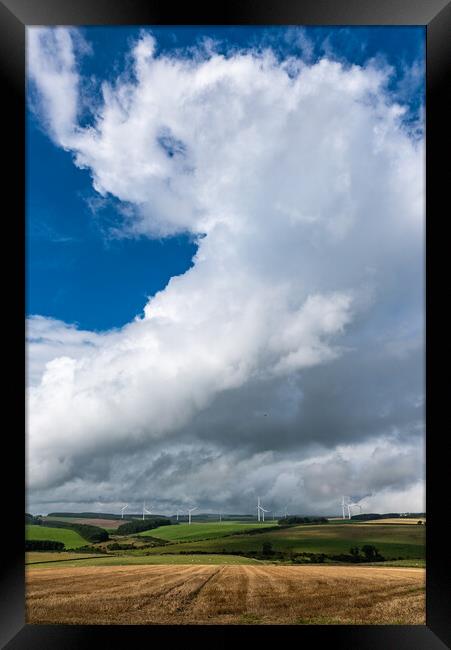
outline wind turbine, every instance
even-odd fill
[[[287,507],[288,509],[288,503],[285,507],[284,512],[284,517],[287,518],[288,516],[288,512]]]
[[[128,505],[127,503],[122,509],[121,507],[121,518],[123,519],[125,509],[129,506]]]
[[[348,505],[350,502],[350,498],[346,496],[343,495],[342,500],[342,504],[341,502],[342,508],[342,518],[345,519],[346,519],[345,512],[345,508],[348,507],[348,515],[349,513],[349,509]],[[350,519],[350,514],[349,517]]]
[[[188,509],[189,522],[188,522],[190,526],[191,524],[191,514],[196,508],[197,510],[197,506],[195,507],[194,507],[190,509]]]
[[[144,521],[145,517],[145,513],[149,515],[153,513],[148,509],[145,507],[145,503],[143,503],[143,514],[142,518]]]
[[[347,505],[348,511],[349,519],[351,519],[351,508],[353,507],[358,507],[361,513],[362,507],[360,504],[356,503],[349,502]]]
[[[265,512],[269,512],[269,511],[264,509],[260,504],[260,497],[258,497],[257,504],[257,513],[259,523],[262,519],[263,523],[265,520]]]

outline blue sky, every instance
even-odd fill
[[[103,330],[124,325],[141,312],[149,297],[164,288],[171,277],[183,273],[190,267],[197,247],[191,235],[182,235],[159,239],[118,237],[111,232],[115,225],[120,226],[122,218],[114,197],[101,202],[93,189],[89,172],[75,167],[72,161],[72,154],[55,145],[43,129],[39,119],[29,105],[27,112],[27,171],[26,218],[27,268],[26,311],[28,315],[38,314],[78,324],[81,329]],[[372,57],[382,57],[397,71],[390,83],[394,89],[406,78],[406,69],[424,60],[424,28],[392,27],[306,28],[305,33],[312,49],[301,52],[286,28],[222,27],[155,27],[151,29],[157,40],[159,53],[170,53],[176,48],[189,48],[207,39],[213,39],[219,52],[226,52],[233,48],[272,46],[281,58],[298,53],[313,62],[325,54],[350,63],[363,64]],[[138,36],[140,28],[126,27],[88,27],[81,31],[92,48],[92,53],[80,59],[81,74],[89,81],[91,96],[99,89],[100,80],[112,79],[124,65],[132,42]],[[415,82],[403,95],[402,100],[408,102],[413,118],[424,101],[422,85]],[[89,121],[89,112],[84,118]]]
[[[27,113],[27,192],[26,196],[27,290],[27,314],[39,314],[79,324],[82,329],[102,330],[121,326],[142,312],[148,296],[163,288],[172,276],[186,272],[196,248],[190,236],[179,236],[166,239],[132,238],[118,238],[111,235],[110,229],[118,220],[118,214],[112,200],[101,207],[90,207],[90,202],[96,199],[88,172],[75,168],[71,155],[55,146],[39,127],[32,113]]]

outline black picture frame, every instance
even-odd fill
[[[446,294],[447,238],[443,236],[444,221],[449,218],[442,206],[446,206],[449,164],[439,163],[449,153],[446,143],[451,75],[451,3],[446,0],[229,0],[205,6],[196,1],[181,3],[138,0],[0,0],[0,69],[2,94],[4,159],[7,163],[3,176],[5,194],[9,195],[10,209],[4,212],[5,244],[15,252],[3,273],[6,305],[13,305],[16,323],[8,325],[8,347],[14,351],[11,373],[16,375],[16,382],[7,381],[5,413],[10,412],[12,425],[4,425],[4,443],[9,440],[9,449],[3,448],[3,500],[8,511],[8,550],[0,575],[0,643],[9,649],[64,649],[97,647],[106,643],[122,645],[158,640],[220,646],[239,641],[244,644],[285,640],[287,636],[309,648],[314,644],[335,648],[358,649],[437,650],[451,646],[450,572],[445,565],[450,555],[448,537],[443,533],[447,515],[442,491],[445,487],[448,467],[445,405],[448,394],[447,385],[434,370],[442,365],[447,340],[446,323],[436,312]],[[23,516],[25,499],[24,462],[25,453],[23,388],[24,384],[24,327],[23,310],[25,254],[24,246],[25,76],[25,27],[29,25],[93,25],[167,25],[233,25],[237,24],[272,25],[422,25],[426,27],[427,55],[426,154],[426,395],[427,555],[426,626],[92,626],[63,626],[25,625],[25,600],[23,544]]]

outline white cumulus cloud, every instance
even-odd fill
[[[271,49],[218,55],[213,47],[194,57],[160,55],[153,35],[142,32],[131,51],[132,65],[114,80],[104,81],[90,124],[82,126],[77,117],[86,102],[77,56],[82,39],[74,30],[28,28],[28,69],[39,114],[55,142],[72,153],[75,166],[90,170],[94,189],[102,196],[113,196],[133,209],[123,226],[128,235],[167,236],[189,231],[199,244],[193,266],[148,301],[143,315],[119,330],[94,334],[48,319],[32,317],[29,328],[30,385],[28,389],[28,480],[30,489],[40,491],[42,504],[47,489],[63,491],[71,481],[86,481],[78,499],[82,502],[93,488],[87,475],[95,457],[102,458],[97,486],[112,472],[118,454],[159,454],[162,445],[177,447],[200,436],[194,423],[225,395],[260,389],[272,381],[283,387],[290,377],[308,377],[309,370],[347,358],[350,351],[400,344],[407,364],[417,347],[401,343],[421,332],[424,205],[423,142],[411,139],[403,126],[403,109],[386,91],[389,71],[373,64],[348,66],[325,58],[311,65],[299,59],[278,60]],[[285,498],[291,483],[268,471],[275,497]],[[216,449],[227,446],[227,432],[217,423]],[[235,456],[223,451],[223,472],[231,471]],[[203,472],[212,477],[219,461],[207,460]],[[301,447],[309,429],[301,427],[294,436]],[[384,435],[390,426],[386,421],[370,433]],[[246,457],[240,457],[240,467],[246,473]]]

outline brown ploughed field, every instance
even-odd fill
[[[51,522],[52,520],[65,522],[70,523],[82,524],[96,526],[107,529],[115,530],[116,529],[123,524],[129,523],[129,520],[123,519],[114,520],[106,519],[78,518],[74,517],[69,518],[63,517],[46,517],[47,522]]]
[[[27,569],[27,623],[38,624],[425,624],[425,573],[424,569],[406,568],[312,566],[182,565],[160,565]]]

